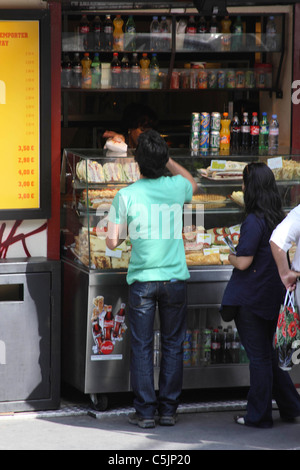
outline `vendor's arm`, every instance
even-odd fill
[[[167,161],[166,167],[170,172],[173,176],[178,175],[180,175],[189,180],[192,185],[193,190],[193,194],[196,194],[198,189],[197,184],[190,172],[184,168],[179,164],[176,162],[171,158],[169,158],[168,163]]]
[[[119,134],[114,131],[112,131],[106,130],[103,135],[104,138],[111,138],[116,140],[120,142],[125,142],[125,137],[121,134]]]
[[[272,249],[272,254],[276,263],[281,280],[285,287],[291,291],[295,289],[297,279],[300,275],[300,273],[290,269],[288,262],[287,254],[285,250],[281,249],[274,241],[270,241],[271,251]]]
[[[245,270],[252,264],[253,260],[253,256],[237,256],[233,254],[229,254],[229,256],[228,258],[231,265],[240,270]]]

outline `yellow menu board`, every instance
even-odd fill
[[[40,86],[39,67],[39,22],[30,20],[0,20],[0,163],[0,209],[34,209],[40,207],[40,190],[39,186],[40,170],[40,133],[39,124],[40,120],[39,91]]]

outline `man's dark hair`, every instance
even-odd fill
[[[147,178],[154,179],[164,175],[165,166],[168,161],[169,157],[168,153],[169,151],[167,144],[157,131],[151,129],[142,133],[139,137],[135,155],[135,159],[139,166],[142,175]]]

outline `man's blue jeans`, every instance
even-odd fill
[[[135,396],[134,403],[137,414],[144,418],[153,418],[157,408],[160,416],[169,416],[174,415],[177,409],[182,386],[183,362],[183,342],[185,337],[187,304],[186,285],[185,281],[158,281],[156,282],[135,282],[129,286],[129,319],[131,331],[131,384]],[[156,306],[158,306],[160,321],[162,355],[160,369],[158,402],[154,387],[153,364],[153,330]]]

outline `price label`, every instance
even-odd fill
[[[224,171],[226,167],[226,161],[222,160],[212,160],[210,166],[212,170],[220,171]]]
[[[283,164],[282,159],[282,157],[274,157],[272,158],[268,158],[267,163],[270,169],[273,169],[282,168]]]
[[[39,21],[27,21],[11,20],[9,21],[0,21],[0,51],[1,55],[0,82],[0,130],[1,152],[0,191],[0,209],[38,209],[40,205],[40,186],[39,182],[40,172],[40,137],[39,132],[40,112],[39,93],[40,89],[39,76]]]

